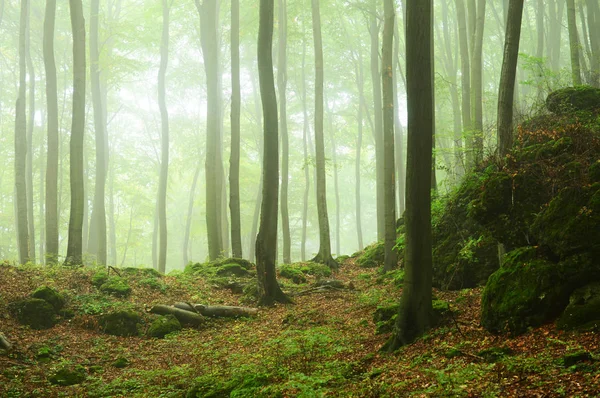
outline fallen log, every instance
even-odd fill
[[[204,318],[201,314],[178,308],[172,306],[162,305],[154,305],[150,311],[152,313],[162,315],[173,314],[182,324],[186,324],[194,326],[198,326],[204,322]]]
[[[209,306],[201,304],[194,304],[179,302],[174,305],[176,308],[184,310],[198,313],[204,316],[213,317],[252,317],[257,315],[258,310],[254,308],[231,306]]]
[[[13,346],[11,342],[8,340],[4,334],[0,332],[0,349],[5,349],[3,350],[9,351],[11,350]]]

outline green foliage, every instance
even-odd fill
[[[244,276],[248,276],[249,272],[244,268],[240,265],[236,263],[226,263],[218,267],[216,271],[216,275],[221,276],[237,276],[239,277]]]
[[[92,285],[98,288],[108,281],[109,277],[108,273],[106,270],[102,269],[97,271],[96,271],[92,277],[91,282]]]
[[[124,368],[128,366],[129,366],[130,363],[128,359],[122,356],[118,356],[112,363],[111,366],[115,367],[116,368]]]
[[[105,282],[99,288],[101,292],[112,295],[116,297],[128,297],[132,290],[128,283],[126,279],[116,276],[111,277]]]
[[[119,311],[103,315],[98,318],[98,322],[103,332],[111,335],[128,337],[129,336],[135,336],[139,335],[139,329],[142,319],[136,312],[130,311]]]
[[[376,283],[380,284],[391,281],[394,286],[398,287],[402,287],[404,280],[405,273],[404,269],[396,269],[396,270],[385,272],[376,279]]]
[[[400,305],[396,302],[395,304],[378,306],[373,315],[373,321],[376,326],[376,334],[388,333],[393,330],[394,324],[398,314]]]
[[[85,368],[80,365],[75,365],[68,363],[60,366],[48,379],[51,384],[63,386],[69,386],[79,384],[83,382],[87,378],[87,374]]]
[[[148,278],[152,277],[153,278],[160,278],[164,275],[152,268],[130,267],[126,267],[121,270],[124,275],[128,275],[139,278],[145,277]]]
[[[306,277],[300,268],[294,266],[290,264],[283,264],[278,267],[279,275],[280,277],[289,279],[293,282],[297,284],[306,283],[307,281]]]
[[[65,305],[65,300],[63,296],[54,289],[50,287],[46,286],[42,286],[34,291],[31,296],[35,298],[44,300],[53,306],[56,312],[60,311]]]
[[[149,277],[139,281],[139,285],[147,287],[153,290],[156,290],[161,292],[164,293],[166,292],[168,287],[165,283],[158,279],[153,277]]]
[[[181,330],[182,326],[178,319],[173,315],[169,314],[164,316],[159,316],[153,321],[148,330],[146,334],[150,337],[159,338],[164,338],[168,334],[177,331]]]

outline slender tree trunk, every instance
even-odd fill
[[[407,56],[408,154],[407,171],[407,208],[405,214],[406,236],[405,263],[405,281],[393,335],[383,348],[388,351],[394,351],[401,346],[411,343],[431,326],[432,273],[431,206],[431,170],[433,128],[433,100],[432,35],[431,23],[432,0],[407,0],[406,38]]]
[[[82,0],[69,0],[73,35],[73,110],[70,145],[70,171],[71,205],[69,225],[67,253],[65,263],[67,265],[82,265],[83,238],[82,234],[84,207],[84,164],[83,160],[85,117],[85,92],[86,70],[85,47],[85,23],[83,15]]]
[[[471,89],[470,82],[470,67],[469,46],[467,34],[466,14],[465,13],[464,0],[455,0],[457,14],[458,30],[458,38],[460,50],[461,80],[461,107],[462,129],[465,132],[470,132],[472,130],[471,117],[471,104],[470,93]],[[471,168],[474,162],[473,155],[470,151],[465,151],[466,154],[465,165]]]
[[[157,194],[154,210],[153,222],[152,245],[152,254],[153,268],[158,271],[158,246],[159,224],[159,212],[158,207],[159,209],[158,203],[159,199]]]
[[[287,121],[287,102],[286,97],[287,75],[287,0],[279,0],[278,5],[279,34],[278,53],[277,81],[279,101],[279,125],[282,149],[281,180],[281,198],[280,196],[283,243],[283,263],[287,264],[291,263],[291,242],[288,203],[289,169],[289,145]]]
[[[276,279],[275,263],[276,259],[278,196],[279,187],[278,122],[277,102],[273,72],[272,49],[272,44],[274,13],[274,0],[260,0],[260,14],[258,44],[258,59],[260,88],[264,121],[263,188],[259,231],[256,244],[259,305],[271,305],[276,302],[285,303],[290,302],[289,298],[282,292]]]
[[[116,231],[115,215],[114,194],[114,167],[108,167],[109,173],[109,206],[108,223],[110,231],[110,260],[109,264],[116,266],[117,262]]]
[[[319,225],[319,238],[320,246],[318,254],[313,259],[313,261],[325,264],[334,269],[338,267],[337,262],[332,258],[331,251],[329,221],[328,216],[326,194],[325,157],[325,153],[323,131],[324,96],[323,89],[324,82],[323,65],[323,54],[319,4],[319,0],[311,0],[312,20],[315,57],[315,128],[316,167],[317,179],[317,205]]]
[[[240,118],[241,100],[240,77],[239,22],[239,0],[231,0],[231,71],[232,85],[231,108],[230,120],[231,122],[231,145],[229,178],[231,225],[231,233],[232,253],[233,257],[242,258],[242,252],[241,227],[240,212],[240,196],[239,181],[240,159]],[[184,253],[185,259],[188,253]]]
[[[394,248],[396,244],[396,224],[395,201],[395,181],[394,134],[394,109],[395,105],[393,85],[393,50],[395,15],[393,0],[384,0],[384,22],[382,52],[382,77],[383,99],[384,155],[384,180],[385,194],[384,198],[385,214],[385,244],[384,271],[391,271],[397,267],[398,256]]]
[[[364,246],[362,228],[361,189],[361,158],[363,134],[363,108],[364,86],[364,76],[362,54],[360,47],[357,51],[357,57],[355,69],[356,81],[360,102],[358,106],[357,117],[357,123],[358,127],[356,147],[355,174],[355,213],[357,234],[358,248],[359,250],[363,250]]]
[[[588,15],[587,13],[588,20],[589,38],[591,51],[590,78],[590,84],[595,87],[600,87],[600,6],[596,0],[586,0]]]
[[[44,246],[45,238],[44,213],[44,203],[43,199],[45,194],[44,187],[45,181],[44,176],[45,172],[44,169],[45,163],[45,159],[43,155],[44,151],[44,138],[40,136],[38,165],[39,171],[39,176],[38,185],[39,195],[38,208],[39,210],[38,217],[40,221],[39,228],[39,249],[38,254],[39,258],[39,262],[41,265],[45,265],[45,244]],[[41,119],[44,120],[44,117]]]
[[[46,236],[46,260],[48,264],[56,264],[58,260],[59,245],[58,222],[58,172],[59,164],[58,157],[59,147],[57,85],[56,68],[54,54],[54,39],[56,4],[56,0],[46,0],[44,23],[43,48],[46,81],[47,115],[47,143],[48,147],[47,152],[45,208]]]
[[[498,153],[500,157],[504,157],[511,149],[513,142],[513,104],[520,37],[524,0],[510,0],[509,3],[507,23],[504,48],[504,56],[499,85],[498,104],[497,123]]]
[[[193,209],[195,194],[197,183],[200,172],[201,166],[199,162],[195,170],[189,196],[187,216],[186,219],[186,223],[183,241],[183,264],[184,266],[188,264],[189,241],[191,225],[192,221]]]
[[[27,128],[27,140],[26,173],[27,195],[28,228],[29,242],[29,259],[32,263],[36,263],[36,244],[35,227],[33,191],[33,137],[35,114],[35,72],[32,59],[30,47],[31,26],[30,25],[30,16],[27,17],[26,50],[26,60],[29,79],[29,106]]]
[[[395,162],[396,172],[397,201],[398,203],[396,217],[402,217],[405,209],[404,199],[405,195],[405,191],[404,187],[405,181],[405,162],[404,157],[403,128],[400,120],[398,88],[398,75],[402,69],[399,60],[399,53],[400,41],[398,28],[399,24],[399,18],[396,18],[394,33],[393,79],[394,99],[396,106],[394,106],[394,132],[395,136],[394,143]]]
[[[133,211],[133,206],[131,206],[130,211],[129,227],[124,249],[122,259],[119,267],[123,267],[126,259],[132,232],[133,227],[132,229]]]
[[[473,119],[472,124],[474,137],[472,146],[473,150],[475,164],[481,163],[483,156],[483,65],[482,54],[483,36],[485,17],[486,0],[477,0],[475,32],[472,48],[471,61],[471,115]]]
[[[27,183],[26,170],[27,148],[28,148],[27,139],[26,98],[26,73],[27,31],[29,12],[29,0],[21,0],[19,32],[19,78],[18,97],[16,102],[15,119],[15,179],[17,227],[17,239],[19,251],[19,260],[22,265],[30,261],[27,201]]]
[[[256,196],[255,207],[253,214],[253,219],[251,228],[250,239],[249,257],[250,261],[255,260],[256,236],[257,238],[258,225],[262,200],[263,181],[261,176],[259,183]],[[262,115],[260,107],[260,101],[255,79],[253,76],[251,80],[253,92],[255,116],[259,129],[262,128]],[[264,155],[262,140],[260,140],[257,145],[261,160]]]
[[[569,38],[570,52],[571,66],[573,85],[582,85],[579,48],[579,39],[577,27],[576,17],[575,0],[567,0],[567,12],[568,26]]]
[[[302,224],[301,247],[301,261],[306,261],[306,248],[307,230],[308,202],[311,182],[310,178],[308,152],[308,141],[310,132],[306,88],[306,41],[304,28],[305,24],[303,24],[302,37],[303,48],[302,56],[301,79],[301,89],[303,116],[303,165],[305,183],[303,197]]]
[[[582,38],[583,46],[582,50],[585,49],[582,53],[586,54],[589,64],[589,68],[586,75],[586,80],[589,85],[591,81],[591,75],[593,66],[593,62],[592,51],[590,45],[588,34],[589,31],[585,14],[583,2],[578,2],[578,12],[581,23],[582,29]]]
[[[340,223],[341,225],[340,216],[340,204],[339,185],[338,166],[336,148],[335,132],[333,124],[333,115],[331,110],[326,100],[326,104],[328,116],[328,128],[330,136],[331,147],[334,185],[334,189],[336,208],[336,212],[335,216],[336,220],[335,229],[336,255],[341,255],[340,240]]]

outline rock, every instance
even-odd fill
[[[80,365],[68,365],[60,368],[53,374],[49,377],[49,381],[51,384],[63,386],[69,386],[79,384],[85,380],[87,376],[86,371],[84,367]]]
[[[546,106],[549,111],[558,114],[563,114],[575,111],[590,111],[600,108],[600,89],[589,86],[580,86],[576,87],[569,87],[557,90],[549,94],[546,100]]]
[[[314,283],[315,287],[319,287],[324,286],[330,287],[338,289],[344,289],[345,287],[344,283],[343,282],[339,280],[328,279],[324,279],[316,282]]]
[[[56,312],[58,312],[63,308],[65,304],[65,300],[63,296],[54,289],[46,286],[43,286],[34,291],[31,297],[44,300],[52,305]]]
[[[127,358],[120,356],[119,356],[112,362],[111,366],[115,367],[116,368],[121,368],[119,369],[129,366],[130,362]]]
[[[244,276],[248,276],[249,274],[248,270],[247,270],[240,265],[235,263],[229,263],[220,266],[215,273],[219,276],[236,276],[240,277]]]
[[[451,316],[451,312],[450,307],[448,302],[441,300],[434,299],[432,302],[432,308],[433,312],[432,319],[432,325],[438,325],[440,324]]]
[[[21,324],[27,325],[36,330],[47,329],[53,327],[56,323],[56,312],[54,308],[51,304],[44,300],[36,298],[31,298],[14,302],[9,304],[9,310]]]
[[[278,268],[280,277],[290,279],[296,284],[306,283],[307,280],[302,270],[290,264],[283,264]]]
[[[130,294],[132,289],[124,278],[114,276],[116,277],[111,277],[104,283],[100,286],[100,290],[104,293],[112,295],[116,297],[128,297]]]
[[[107,271],[103,269],[104,270],[99,270],[92,276],[91,283],[94,286],[98,288],[108,281],[109,277]]]
[[[150,327],[147,332],[147,336],[157,338],[164,338],[164,336],[170,333],[181,330],[182,326],[178,319],[174,315],[169,314],[157,317],[152,323]]]
[[[139,325],[142,321],[141,316],[132,311],[120,311],[103,315],[99,317],[99,324],[103,332],[111,335],[127,337],[139,335]]]
[[[593,359],[592,355],[589,352],[581,350],[583,351],[578,351],[571,353],[565,354],[562,358],[562,363],[564,367],[570,367],[580,362],[587,361],[592,361]]]
[[[146,277],[161,278],[163,275],[158,271],[152,268],[125,267],[121,271],[122,273],[126,275],[130,275],[140,277]]]
[[[581,330],[600,329],[600,282],[595,282],[578,289],[573,292],[570,297],[569,304],[557,322],[559,328],[570,330],[574,329]]]
[[[399,308],[399,304],[391,304],[393,305],[382,306],[378,306],[373,316],[373,321],[376,326],[376,334],[388,333],[393,330],[394,323],[398,314]]]
[[[356,264],[363,268],[375,268],[379,266],[383,265],[384,259],[384,242],[377,242],[373,244],[366,247],[362,253],[357,257]]]

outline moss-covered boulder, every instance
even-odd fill
[[[30,298],[10,303],[8,307],[11,314],[16,318],[18,322],[37,330],[52,328],[56,323],[56,310],[51,304],[44,300],[37,298]]]
[[[363,268],[375,268],[381,266],[384,262],[385,252],[384,242],[377,242],[366,247],[362,253],[358,256],[356,261],[357,265]]]
[[[109,277],[109,275],[107,271],[103,269],[97,271],[92,275],[91,282],[92,285],[98,288],[108,281]]]
[[[127,337],[139,335],[139,327],[142,321],[141,316],[135,312],[131,311],[118,311],[112,313],[106,314],[99,317],[98,322],[103,332],[111,335]]]
[[[600,89],[589,86],[579,86],[575,87],[569,87],[557,90],[549,94],[546,100],[546,106],[549,111],[558,114],[562,114],[585,110],[589,111],[600,108]]]
[[[57,369],[48,379],[51,384],[62,386],[69,386],[79,384],[83,382],[87,378],[87,374],[85,368],[80,365],[66,365]]]
[[[157,338],[164,338],[164,336],[170,333],[181,330],[182,326],[178,319],[174,315],[168,314],[169,315],[161,316],[157,317],[152,323],[150,327],[147,332],[147,336]]]
[[[116,297],[128,297],[131,293],[131,288],[128,283],[126,279],[116,276],[111,277],[104,283],[99,288],[101,292],[112,295]]]
[[[590,329],[600,330],[600,282],[594,282],[578,289],[573,292],[570,297],[569,303],[557,322],[558,327],[565,329],[591,330]]]
[[[290,264],[282,264],[278,269],[280,277],[289,279],[296,284],[305,283],[308,281],[301,269]]]
[[[142,278],[146,277],[161,278],[163,275],[158,271],[152,268],[148,268],[146,267],[142,268],[136,267],[125,267],[120,271],[125,275],[129,275]]]
[[[395,304],[388,305],[378,306],[373,315],[373,321],[376,327],[376,334],[388,333],[392,331],[396,319],[398,314],[399,308],[399,304],[395,303]]]
[[[114,368],[122,369],[128,366],[129,366],[130,362],[128,359],[122,356],[118,356],[111,364],[111,366],[116,367]]]
[[[42,286],[34,291],[31,297],[44,300],[53,306],[56,312],[59,312],[64,306],[66,302],[64,298],[59,292],[52,288],[47,286]]]
[[[221,276],[236,276],[241,277],[249,275],[249,271],[244,268],[240,265],[236,263],[228,263],[219,266],[216,271],[216,275]]]

